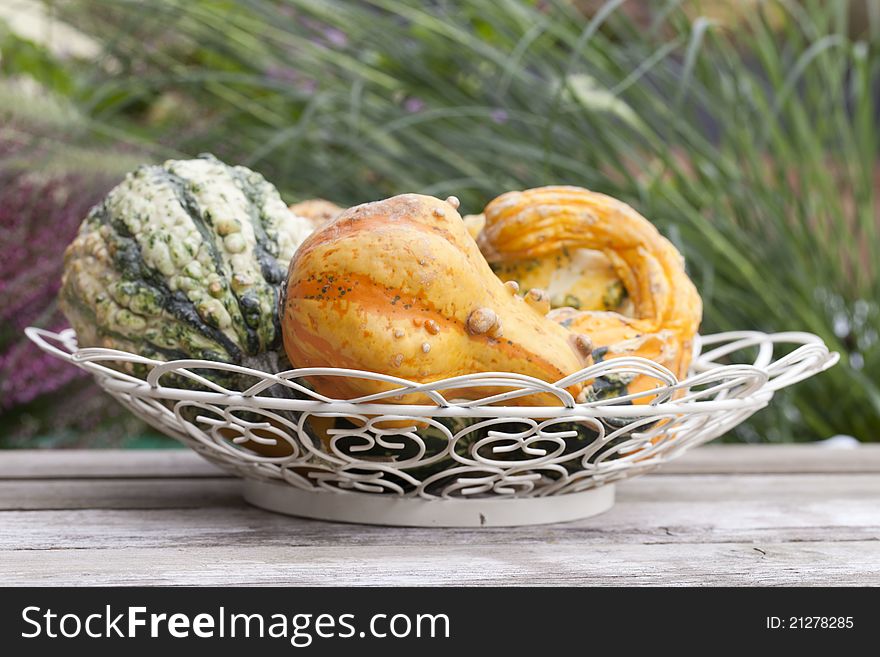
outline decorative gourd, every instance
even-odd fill
[[[313,230],[328,222],[343,212],[343,208],[329,201],[322,199],[310,199],[291,205],[289,208],[294,214],[307,220],[311,225]]]
[[[485,210],[486,222],[479,239],[481,249],[491,263],[520,262],[583,248],[599,250],[607,257],[633,305],[631,318],[615,312],[588,311],[563,308],[550,312],[548,318],[577,333],[587,335],[593,342],[595,360],[634,355],[651,359],[667,367],[680,378],[685,376],[690,363],[693,339],[701,321],[702,306],[699,294],[685,272],[683,258],[671,243],[660,235],[653,225],[624,203],[607,196],[576,187],[557,186],[507,193],[493,200]],[[631,394],[655,387],[650,377],[638,377],[623,387]]]
[[[168,161],[158,166],[144,166],[129,174],[85,219],[75,240],[67,249],[60,298],[60,306],[76,333],[80,347],[99,346],[123,350],[160,360],[195,358],[243,365],[267,371],[279,371],[280,323],[278,313],[279,292],[291,257],[312,226],[288,210],[275,188],[259,174],[242,167],[229,167],[210,155],[192,160]],[[212,375],[220,383],[235,383],[235,375]]]
[[[482,214],[470,215],[463,215],[463,221],[469,234],[476,240],[478,236],[485,224],[485,216]]]
[[[570,307],[587,310],[613,310],[626,315],[630,313],[626,292],[609,260],[601,252],[589,249],[562,250],[541,257],[490,263],[493,270],[502,281],[515,281],[523,295],[533,288],[540,288],[547,292],[551,308]],[[484,214],[463,216],[464,222],[471,236],[479,241],[479,236],[487,221]]]
[[[589,249],[562,249],[554,253],[537,258],[491,263],[492,269],[501,280],[514,280],[524,292],[537,287],[546,291],[552,308],[569,307],[585,310],[612,310],[627,315],[626,291],[609,259],[602,252]]]
[[[429,196],[408,194],[351,208],[307,238],[291,261],[283,317],[284,350],[295,367],[333,367],[372,371],[423,383],[478,372],[515,372],[554,382],[589,364],[589,350],[567,330],[548,319],[492,273],[457,211],[457,198],[445,202]],[[317,390],[327,396],[350,399],[391,389],[388,383],[348,377],[318,376],[311,381]],[[463,388],[443,391],[447,398],[481,398],[503,389]],[[510,402],[525,405],[560,404],[556,396],[537,392]],[[411,394],[392,400],[402,403],[429,403],[427,396]]]

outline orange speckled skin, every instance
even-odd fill
[[[606,358],[634,355],[646,357],[667,366],[680,378],[686,375],[691,360],[692,342],[701,322],[702,304],[696,288],[686,275],[682,255],[650,223],[629,206],[613,198],[577,187],[553,186],[503,194],[485,208],[486,223],[479,236],[480,248],[490,262],[507,262],[546,256],[563,249],[587,248],[602,251],[610,260],[618,277],[623,283],[633,304],[635,318],[625,317],[615,312],[579,311],[569,308],[554,309],[548,316],[572,331],[590,336],[594,347],[607,347]],[[636,380],[630,387],[631,392],[646,388],[648,382]]]
[[[453,205],[429,196],[408,194],[351,208],[315,232],[301,245],[290,264],[283,317],[284,349],[295,368],[328,366],[379,372],[422,383],[477,372],[515,372],[554,382],[590,363],[572,344],[570,332],[529,306],[494,275]],[[387,390],[389,384],[345,377],[314,377],[313,384],[320,393],[340,399],[351,399]],[[467,319],[478,309],[493,311],[500,321],[501,332],[472,333]],[[475,399],[506,390],[479,388],[461,388],[442,392],[449,398]],[[559,404],[555,396],[536,393],[509,403],[538,405]],[[425,395],[409,395],[391,400],[401,403],[430,403]]]

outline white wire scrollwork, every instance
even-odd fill
[[[481,373],[425,384],[374,373],[332,368],[309,368],[271,374],[241,366],[199,360],[157,361],[111,349],[78,347],[72,329],[57,333],[28,327],[27,336],[41,348],[91,373],[100,386],[139,417],[230,471],[246,478],[282,482],[303,490],[395,496],[424,499],[541,497],[579,492],[651,470],[688,449],[723,434],[769,403],[775,391],[831,367],[839,359],[814,335],[798,332],[771,334],[748,331],[702,336],[696,342],[690,377],[681,381],[652,361],[633,357],[603,361],[553,384],[514,373]],[[566,388],[584,381],[613,380],[641,375],[655,379],[657,388],[645,392],[578,403]],[[314,376],[356,377],[387,382],[388,391],[353,399],[331,399],[312,390],[308,380]],[[479,400],[446,399],[442,391],[469,387],[505,390]],[[535,407],[509,405],[511,401],[538,391],[555,395],[559,405]],[[390,403],[412,393],[425,395],[433,404]],[[248,381],[241,391],[222,386],[217,380]]]

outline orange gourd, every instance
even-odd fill
[[[322,199],[309,199],[289,206],[289,210],[298,216],[305,219],[311,224],[313,229],[317,228],[331,220],[343,212],[343,208],[329,201]]]
[[[452,197],[445,202],[429,196],[407,194],[351,208],[315,231],[297,251],[290,265],[282,318],[284,348],[294,367],[339,367],[378,372],[422,383],[478,372],[514,372],[553,382],[591,363],[589,350],[571,331],[544,316],[547,309],[537,299],[518,296],[514,285],[505,285],[493,273],[457,211],[458,201]],[[321,394],[341,399],[351,399],[391,389],[390,383],[348,377],[314,376],[312,383]],[[447,398],[476,399],[508,390],[502,387],[460,388],[442,391]],[[536,392],[509,402],[524,405],[560,404],[554,395]],[[403,403],[431,403],[425,394],[409,394],[388,401]],[[574,386],[570,392],[577,395],[581,386]]]
[[[553,186],[503,194],[489,203],[485,210],[485,223],[478,237],[481,250],[493,266],[544,258],[567,251],[584,248],[601,251],[613,267],[615,275],[624,285],[632,305],[632,318],[615,312],[561,308],[551,311],[547,317],[574,332],[585,334],[593,343],[595,357],[607,359],[624,356],[643,356],[664,365],[680,378],[686,376],[691,357],[692,342],[701,321],[702,305],[696,289],[686,274],[682,255],[650,223],[629,206],[613,198],[577,187]],[[649,377],[638,377],[627,386],[630,393],[650,389],[657,383]]]

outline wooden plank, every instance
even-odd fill
[[[163,450],[7,450],[0,455],[0,479],[59,478],[218,477],[227,476],[224,472],[188,449],[167,449]],[[852,449],[835,449],[806,444],[799,445],[712,445],[696,448],[662,466],[657,472],[663,474],[826,472],[880,472],[880,444],[868,444]]]
[[[549,526],[497,529],[407,529],[336,524],[285,517],[247,507],[239,496],[240,485],[188,451],[128,452],[8,452],[0,456],[0,579],[6,584],[317,584],[350,585],[385,584],[711,584],[740,585],[831,584],[880,585],[880,480],[873,468],[876,447],[834,451],[810,446],[720,446],[699,448],[665,468],[662,475],[649,475],[618,484],[618,502],[610,512],[584,521]]]
[[[422,550],[407,546],[366,546],[353,551],[347,547],[249,546],[208,546],[196,549],[156,550],[135,547],[103,550],[98,554],[81,550],[29,551],[0,551],[4,585],[122,585],[145,584],[188,585],[476,585],[744,585],[753,586],[798,585],[880,585],[880,553],[875,542],[804,542],[760,545],[732,543],[692,545],[686,550],[675,544],[606,544],[585,549],[582,545],[429,546]]]
[[[604,516],[606,524],[577,524],[497,529],[435,529],[371,527],[292,519],[246,508],[165,511],[95,510],[38,513],[20,512],[4,514],[0,550],[24,551],[89,550],[97,561],[105,549],[151,548],[158,550],[195,550],[221,545],[232,547],[347,547],[354,557],[364,546],[408,546],[413,550],[471,546],[506,546],[513,550],[520,546],[575,545],[587,550],[609,544],[664,544],[691,545],[730,542],[764,544],[811,541],[834,542],[873,541],[873,550],[880,552],[880,525],[867,525],[860,519],[872,512],[865,504],[848,517],[829,524],[810,524],[805,516],[795,517],[749,505],[742,516],[728,516],[723,523],[714,523],[706,518],[712,511],[701,508],[697,522],[690,522],[689,507],[681,505],[655,510],[656,519],[649,519],[651,509],[623,505]],[[754,521],[746,514],[761,515]],[[824,517],[827,512],[815,510]]]
[[[194,508],[234,506],[241,502],[241,484],[239,480],[231,477],[201,478],[188,479],[48,479],[0,480],[0,512],[12,510],[106,509]]]
[[[94,449],[88,450],[6,450],[0,456],[0,479],[55,478],[73,479],[86,478],[189,477],[210,477],[227,476],[224,472],[188,448],[175,449],[139,450]]]
[[[727,502],[760,504],[764,506],[781,506],[796,512],[792,505],[834,501],[842,506],[837,512],[844,515],[848,512],[850,502],[871,501],[878,503],[876,519],[880,523],[880,477],[871,474],[856,473],[847,475],[683,475],[647,475],[617,483],[617,503],[662,504],[678,502],[713,505]],[[0,481],[0,512],[8,510],[109,509],[167,508],[171,509],[204,506],[239,506],[241,484],[238,479],[221,477],[194,479],[144,479],[126,480],[100,479]]]
[[[418,529],[362,526],[306,520],[264,512],[247,506],[238,496],[236,480],[207,480],[194,482],[188,493],[178,486],[182,482],[100,482],[96,492],[87,492],[87,482],[70,482],[79,488],[60,498],[61,488],[33,494],[55,510],[26,510],[29,504],[9,497],[16,490],[0,488],[4,511],[0,513],[0,550],[108,549],[146,547],[174,549],[208,547],[219,544],[245,546],[336,546],[393,545],[428,546],[554,544],[599,545],[606,543],[693,543],[764,541],[827,541],[880,540],[880,478],[873,475],[825,476],[688,476],[646,476],[620,485],[617,504],[606,514],[580,521],[546,526],[494,529]],[[180,499],[191,494],[190,502]],[[27,482],[29,488],[40,482]]]
[[[750,473],[880,473],[880,444],[864,444],[851,448],[835,448],[812,444],[756,445],[732,445],[722,444],[702,446],[691,450],[680,457],[665,464],[655,472],[660,474],[721,473],[727,474]]]

